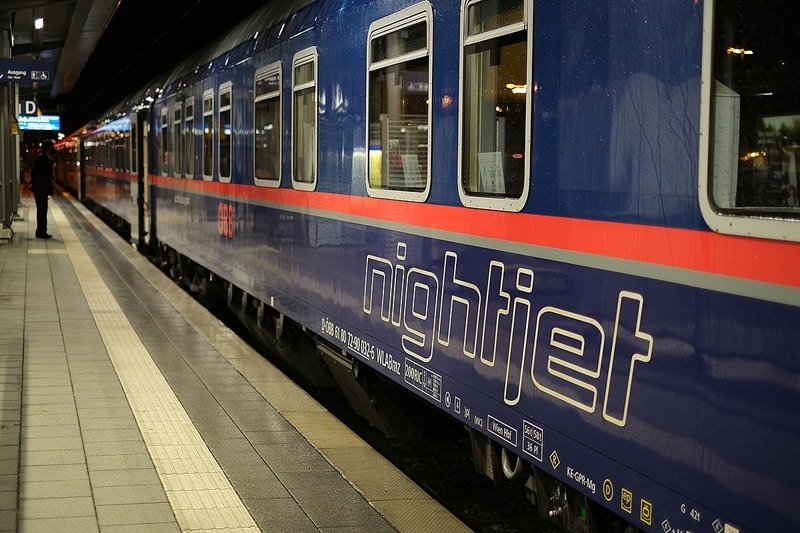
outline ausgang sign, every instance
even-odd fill
[[[29,83],[35,82],[45,84],[52,83],[53,71],[53,61],[45,60],[16,59],[8,58],[0,58],[0,82]]]

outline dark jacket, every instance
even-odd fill
[[[52,161],[47,153],[43,151],[35,159],[31,175],[31,186],[30,188],[34,195],[51,195],[53,188],[53,168]]]

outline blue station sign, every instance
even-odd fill
[[[60,116],[56,115],[46,115],[36,116],[18,115],[18,125],[21,130],[60,131]]]
[[[53,73],[53,62],[49,60],[15,59],[11,58],[0,58],[0,83],[4,82],[21,83],[37,83],[48,84],[52,83]]]

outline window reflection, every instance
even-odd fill
[[[255,126],[254,130],[255,142],[255,179],[280,180],[281,146],[281,129],[280,112],[281,108],[280,91],[280,66],[278,65],[257,74],[255,84],[255,97],[254,108]]]
[[[770,1],[720,0],[715,3],[712,95],[713,144],[712,191],[714,204],[720,209],[790,215],[800,212],[798,197],[798,159],[800,155],[800,37],[795,20],[785,15],[795,9],[794,3],[784,0]]]
[[[220,125],[219,136],[219,174],[220,178],[231,178],[231,138],[232,130],[231,126],[232,114],[232,107],[231,86],[228,84],[220,89],[219,118]]]
[[[213,91],[209,91],[204,94],[203,101],[203,130],[202,134],[203,142],[202,148],[203,152],[203,177],[210,180],[213,176],[213,149],[214,127],[214,118]]]
[[[293,180],[297,184],[304,184],[299,188],[312,188],[316,182],[317,160],[317,108],[316,67],[316,54],[313,49],[299,53],[296,57],[293,69],[293,108],[294,118],[293,122],[292,173]]]
[[[470,196],[520,199],[525,189],[527,97],[527,85],[529,64],[523,0],[485,0],[473,2],[467,9],[467,37],[464,56],[462,179],[463,190]]]
[[[369,184],[372,189],[422,192],[428,187],[429,115],[429,62],[427,38],[428,21],[424,20],[375,37],[371,41],[371,61],[369,79]]]

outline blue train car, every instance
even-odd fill
[[[139,203],[152,241],[171,252],[192,286],[225,279],[229,303],[280,338],[291,323],[309,335],[317,358],[351,391],[372,371],[469,426],[478,467],[491,477],[522,475],[541,510],[572,531],[604,531],[605,516],[615,516],[644,531],[725,533],[800,530],[800,487],[800,226],[796,158],[800,150],[800,73],[797,35],[774,5],[769,12],[737,0],[619,2],[500,0],[298,0],[268,4],[223,40],[156,82],[158,96],[147,106],[148,202]],[[124,218],[135,201],[123,204],[110,203]]]
[[[142,104],[152,98],[148,88],[136,94],[132,99],[121,104],[96,121],[67,136],[56,144],[55,180],[63,189],[72,194],[79,200],[87,203],[110,224],[133,242],[146,242],[149,224],[149,192],[147,177],[146,111]]]

